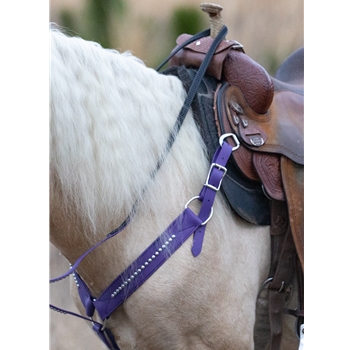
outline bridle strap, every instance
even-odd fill
[[[188,91],[187,96],[181,109],[176,122],[169,136],[167,143],[166,150],[171,148],[180,129],[190,108],[198,90],[200,84],[206,72],[212,58],[217,48],[221,42],[225,37],[228,31],[227,27],[224,25],[210,47],[194,78]],[[172,52],[168,58],[160,65],[158,70],[179,51],[190,43],[203,37],[210,35],[210,28],[194,36],[186,41],[180,46]],[[156,168],[158,170],[162,163],[164,157],[161,156]]]
[[[49,281],[50,283],[54,283],[64,279],[75,272],[75,271],[80,264],[83,259],[90,253],[102,244],[108,240],[113,237],[126,228],[126,226],[130,223],[135,211],[133,210],[131,212],[123,222],[118,228],[112,231],[102,240],[97,243],[91,248],[80,256],[67,272],[58,277],[50,279]],[[134,210],[135,204],[133,208]]]

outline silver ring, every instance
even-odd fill
[[[213,207],[211,207],[211,212],[208,218],[203,222],[202,222],[201,226],[202,226],[206,225],[211,218],[213,214]],[[193,200],[198,199],[201,197],[199,196],[195,196],[189,200],[185,205],[185,209],[187,209],[189,204],[193,201]]]
[[[232,133],[225,133],[227,134],[223,134],[219,139],[219,143],[221,147],[223,144],[224,139],[231,136],[233,137],[234,141],[236,144],[236,146],[232,148],[232,152],[236,150],[240,147],[240,143],[236,135]]]

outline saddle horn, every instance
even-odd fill
[[[245,51],[234,50],[230,49],[224,59],[222,67],[222,79],[240,88],[250,108],[257,113],[261,114],[265,114],[271,105],[274,93],[274,89],[272,81],[265,69],[243,52]],[[200,6],[201,10],[209,15],[211,38],[215,38],[224,25],[221,14],[223,7],[220,5],[212,3],[202,3]]]
[[[201,3],[200,6],[201,10],[209,15],[211,33],[210,35],[214,40],[222,28],[223,27],[223,23],[222,19],[221,12],[224,8],[220,5],[211,3]]]
[[[245,54],[243,47],[239,42],[232,40],[227,40],[224,38],[217,49],[211,61],[206,73],[221,81],[227,81],[230,85],[238,87],[248,105],[258,115],[266,114],[272,102],[274,94],[274,87],[271,78],[263,67]],[[222,6],[214,3],[202,3],[200,6],[201,10],[209,15],[210,26],[210,36],[201,39],[188,45],[183,49],[176,53],[170,61],[170,66],[178,66],[183,65],[189,68],[198,68],[202,62],[212,42],[224,25],[221,15]],[[181,34],[176,41],[179,46],[191,37],[187,34]]]

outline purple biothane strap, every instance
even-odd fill
[[[200,194],[197,199],[201,201],[202,205],[198,217],[190,208],[186,208],[152,244],[112,282],[100,296],[99,298],[94,298],[85,283],[77,273],[74,274],[78,287],[78,291],[82,302],[85,307],[87,315],[92,317],[95,308],[103,321],[148,279],[193,233],[195,233],[192,250],[194,257],[200,253],[204,237],[205,227],[212,212],[212,208],[216,194],[220,187],[222,179],[226,173],[225,166],[232,152],[232,146],[225,142],[223,142],[222,146],[218,148],[213,158],[213,162],[208,175],[206,183],[203,187]]]
[[[211,215],[212,203],[214,202],[217,191],[219,191],[223,178],[226,174],[226,170],[225,166],[231,155],[233,147],[224,142],[222,146],[217,149],[213,157],[211,167],[208,175],[207,180],[202,189],[199,195],[198,200],[202,201],[202,205],[198,217],[203,221]],[[205,233],[206,225],[198,227],[194,233],[192,251],[193,256],[195,257],[199,255],[201,251]]]

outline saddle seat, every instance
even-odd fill
[[[287,59],[278,70],[275,78],[270,77],[263,67],[246,55],[241,44],[233,40],[224,40],[217,49],[207,71],[208,74],[218,79],[219,83],[215,92],[214,108],[218,137],[227,133],[235,133],[242,143],[240,148],[233,153],[232,159],[235,165],[244,176],[253,182],[261,183],[265,194],[270,200],[280,202],[287,202],[288,208],[288,217],[300,262],[303,269],[304,261],[303,187],[304,143],[304,94],[303,63],[304,53],[303,49],[298,50]],[[203,60],[208,49],[213,40],[211,37],[205,37],[187,46],[176,54],[170,61],[170,65],[175,66],[183,65],[187,68],[198,68]],[[178,46],[189,38],[189,34],[182,34],[177,40]],[[231,203],[230,196],[225,190],[226,194]],[[228,137],[227,142],[234,142]]]

